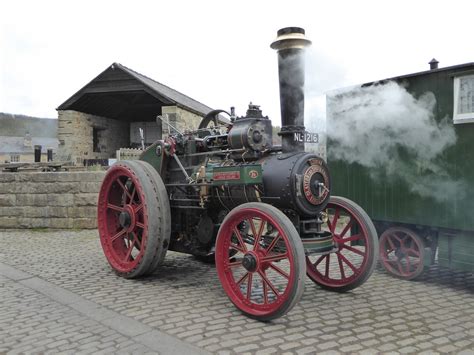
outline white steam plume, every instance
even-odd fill
[[[368,168],[373,178],[404,179],[411,191],[425,197],[432,197],[439,201],[445,201],[457,194],[462,194],[466,186],[464,182],[451,178],[446,159],[439,159],[445,150],[456,143],[456,135],[452,125],[447,119],[437,122],[434,115],[436,100],[433,93],[427,92],[417,99],[410,94],[405,88],[392,81],[382,85],[372,85],[333,94],[328,99],[328,121],[327,134],[332,143],[328,149],[331,157],[351,163],[357,163]]]
[[[307,131],[319,134],[319,144],[309,143],[305,144],[305,150],[311,152],[316,153],[326,160],[326,97],[325,93],[330,90],[334,90],[347,85],[347,74],[345,68],[334,58],[319,50],[317,46],[306,47],[305,58],[306,63],[305,68],[305,126]]]

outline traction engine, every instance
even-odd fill
[[[264,321],[274,319],[287,313],[299,300],[303,293],[306,276],[326,290],[342,292],[356,288],[368,279],[376,264],[377,238],[375,229],[366,213],[352,201],[341,197],[330,196],[331,182],[327,165],[321,157],[304,151],[304,144],[315,138],[304,128],[304,48],[310,44],[301,27],[282,28],[271,46],[278,54],[282,127],[280,133],[282,145],[273,145],[271,120],[263,115],[259,106],[250,104],[244,117],[235,117],[234,111],[213,110],[206,115],[195,131],[179,132],[170,125],[171,134],[166,139],[157,141],[143,152],[139,160],[118,162],[109,169],[100,189],[98,204],[98,226],[102,248],[108,261],[115,272],[126,278],[135,278],[152,273],[158,268],[168,250],[191,254],[202,260],[215,261],[218,276],[225,292],[234,305],[247,316]]]

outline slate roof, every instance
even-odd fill
[[[213,109],[169,87],[131,69],[119,63],[113,63],[100,74],[57,108],[57,110],[73,110],[118,119],[144,119],[154,120],[161,111],[161,106],[177,106],[202,116],[205,115]]]
[[[125,66],[118,63],[112,64],[115,65],[127,72],[154,90],[161,95],[166,97],[177,105],[197,112],[204,115],[213,110],[212,108],[193,99],[188,96],[177,91],[144,75],[137,72]]]

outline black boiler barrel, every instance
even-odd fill
[[[298,151],[304,151],[304,142],[295,139],[295,134],[301,137],[305,130],[304,123],[304,93],[305,71],[304,48],[310,45],[311,41],[306,38],[304,29],[297,27],[288,27],[279,30],[277,33],[277,39],[271,44],[271,48],[277,50],[278,56],[279,82],[280,95],[281,117],[282,123],[280,135],[282,136],[282,149],[284,153]]]

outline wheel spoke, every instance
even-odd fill
[[[248,272],[246,272],[236,283],[238,286],[247,279],[248,276],[249,278],[250,273]]]
[[[247,298],[250,302],[251,298],[251,293],[252,283],[253,275],[252,273],[248,273],[249,275],[247,281]]]
[[[120,179],[121,178],[117,178],[117,180],[116,180],[119,185],[124,191],[130,200],[131,200],[131,196],[132,197],[128,189],[123,183]]]
[[[264,304],[268,304],[268,290],[266,282],[262,279],[263,290],[264,298]]]
[[[266,224],[266,221],[262,219],[261,222],[257,235],[255,238],[254,246],[253,249],[254,251],[258,249],[261,236],[262,236],[264,228]]]
[[[325,277],[327,278],[329,276],[329,272],[330,258],[330,254],[327,254],[325,269]]]
[[[242,266],[242,260],[239,260],[231,262],[228,264],[230,268],[234,268],[240,266]]]
[[[280,295],[278,291],[274,286],[268,279],[264,271],[258,270],[260,271],[258,271],[262,279],[272,291],[278,299],[280,296]]]
[[[142,204],[141,204],[134,208],[135,213],[138,213],[144,206],[143,202]]]
[[[411,267],[410,262],[410,258],[407,254],[405,257],[405,258],[407,262],[406,264],[407,273],[410,273]]]
[[[343,238],[343,237],[352,226],[353,222],[352,218],[347,225],[345,227],[341,233],[340,232],[339,238]]]
[[[275,246],[277,242],[280,238],[280,234],[278,234],[272,241],[266,250],[267,255],[269,252],[270,254],[270,252]]]
[[[242,248],[244,253],[248,252],[247,251],[247,248],[243,240],[239,230],[238,231],[237,227],[234,227],[234,233],[236,236]]]
[[[313,265],[316,268],[322,261],[323,260],[326,258],[327,258],[328,254],[326,254],[321,256],[320,256]]]
[[[268,255],[262,258],[261,257],[261,261],[266,262],[274,262],[279,261],[288,257],[288,253],[285,253],[281,254],[276,254],[268,256]]]
[[[334,217],[332,223],[332,228],[331,232],[334,233],[336,228],[338,219],[339,219],[340,213],[340,209],[338,208],[336,208],[334,215]]]
[[[230,248],[234,249],[242,253],[245,253],[245,251],[239,246],[235,244],[231,243],[230,244]]]
[[[340,246],[342,246],[342,248],[344,248],[353,252],[354,253],[364,257],[366,254],[366,253],[355,248],[351,246],[344,244]]]
[[[250,229],[251,227],[253,237],[256,238],[257,234],[253,220],[253,218],[249,218],[251,219],[247,219],[247,222],[249,223]]]
[[[269,266],[281,275],[287,279],[289,279],[289,275],[284,271],[280,268],[272,263],[270,264],[269,265]]]
[[[396,236],[395,232],[392,234],[395,239],[399,242],[400,246],[401,247],[402,247],[404,243],[403,242],[401,238],[397,235]]]
[[[136,193],[136,186],[134,186],[133,191],[130,198],[130,203],[131,205],[134,201]]]
[[[390,266],[390,267],[393,271],[392,272],[399,275],[401,276],[405,274],[404,273],[401,267],[401,265],[399,261],[397,260],[389,259],[383,260],[387,262],[388,262]]]
[[[345,275],[344,269],[342,261],[340,254],[336,254],[338,259],[339,268],[340,268],[341,279],[345,279],[346,278]]]
[[[122,229],[122,230],[115,234],[111,239],[112,244],[116,239],[117,239],[121,237],[126,233],[126,229]]]
[[[401,240],[401,246],[403,249],[407,249],[411,243],[411,237],[408,235],[404,235]]]
[[[145,225],[144,224],[140,222],[136,222],[135,225],[140,228],[143,229],[145,229]]]
[[[388,244],[390,244],[390,247],[393,249],[391,250],[396,250],[395,244],[394,246],[392,239],[390,234],[387,238]]]
[[[360,240],[364,237],[361,236],[363,235],[357,234],[346,238],[340,239],[340,242],[345,243],[353,241]]]
[[[124,260],[126,262],[128,262],[131,256],[131,254],[133,250],[135,242],[135,240],[132,240],[134,241],[130,243],[129,249]]]
[[[420,254],[417,250],[413,249],[407,249],[406,252],[407,254],[412,253],[413,253],[413,256],[418,257],[420,257]]]
[[[407,273],[403,270],[403,266],[401,262],[398,262],[397,264],[400,274],[404,276],[407,276]]]
[[[344,255],[340,254],[340,252],[335,253],[338,254],[344,263],[345,263],[351,268],[354,273],[358,272],[357,271],[357,269]]]
[[[118,212],[122,212],[123,210],[124,209],[120,206],[115,205],[111,203],[108,203],[107,205],[107,209],[111,209]]]
[[[137,245],[137,249],[141,251],[141,241],[137,238],[136,238],[135,242]]]
[[[328,215],[327,224],[330,232],[334,235],[332,226],[331,222],[329,218],[329,217]]]

